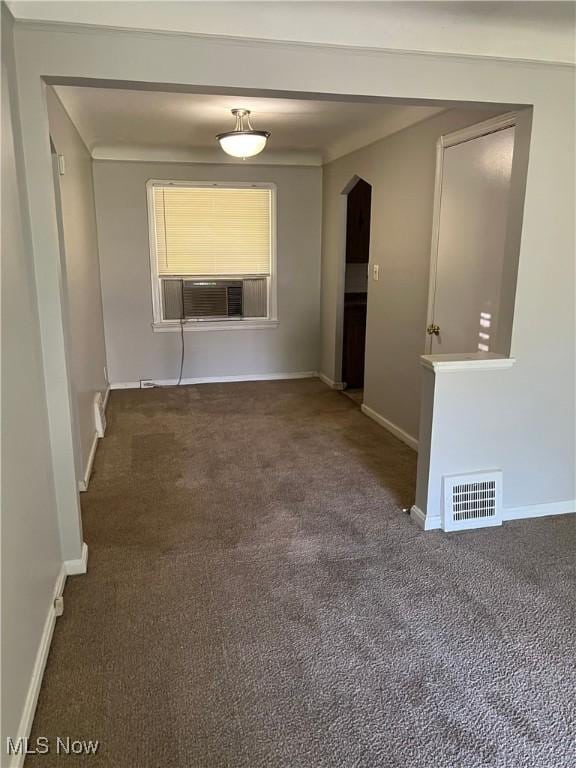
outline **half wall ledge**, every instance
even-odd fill
[[[510,368],[515,364],[517,359],[494,353],[477,352],[479,353],[452,354],[422,355],[420,359],[421,365],[424,367],[440,373],[449,372],[461,372],[483,370],[503,369]]]

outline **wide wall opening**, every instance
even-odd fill
[[[511,112],[508,106],[415,103],[293,94],[185,92],[124,87],[121,83],[76,84],[61,80],[47,86],[52,135],[66,175],[76,176],[80,164],[90,177],[75,181],[88,184],[84,213],[92,211],[97,250],[74,248],[78,211],[70,194],[63,193],[64,238],[68,233],[68,322],[85,333],[75,344],[73,372],[82,459],[78,471],[80,488],[87,487],[93,453],[95,398],[103,398],[107,389],[198,384],[202,382],[319,376],[334,389],[342,389],[362,411],[415,450],[419,446],[421,354],[487,353],[507,355],[510,345],[530,119],[528,110]],[[268,134],[263,150],[247,159],[226,154],[215,138],[228,123],[230,110],[248,112],[260,135]],[[101,309],[85,318],[87,284],[72,277],[82,273],[82,259],[88,261],[92,284],[91,302]],[[85,359],[86,339],[96,340],[97,366]],[[72,137],[83,148],[82,164],[73,162]],[[398,498],[399,509],[414,499]]]

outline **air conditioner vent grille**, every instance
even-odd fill
[[[493,480],[489,481],[474,483],[466,483],[453,486],[452,491],[452,501],[453,517],[455,521],[475,519],[493,516],[496,514],[496,482]]]
[[[192,280],[177,278],[161,278],[162,298],[162,320],[175,320],[244,319],[268,316],[268,279],[265,277],[239,279],[239,280],[211,278]]]
[[[234,285],[227,288],[227,314],[229,317],[233,316],[237,316],[241,317],[243,313],[243,290],[242,285]]]
[[[500,525],[502,521],[501,516],[502,499],[501,480],[502,476],[500,471],[481,472],[464,475],[445,477],[443,483],[443,530],[450,531],[496,525]]]
[[[189,281],[185,280],[183,284],[184,316],[188,318],[217,317],[224,317],[228,316],[228,309],[227,284],[223,282],[209,281]]]

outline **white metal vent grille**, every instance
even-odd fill
[[[502,496],[501,487],[502,474],[498,471],[446,477],[444,479],[443,508],[443,527],[445,531],[450,531],[497,525],[501,525],[501,500]]]
[[[493,479],[488,481],[473,483],[466,483],[453,486],[452,491],[452,505],[453,517],[455,521],[467,520],[495,516],[496,512],[496,483]]]

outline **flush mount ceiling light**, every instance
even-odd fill
[[[236,124],[234,130],[216,135],[223,150],[228,154],[235,157],[244,158],[255,156],[263,150],[270,135],[269,131],[258,131],[253,129],[250,122],[250,111],[245,109],[232,109],[231,111],[236,119]]]

